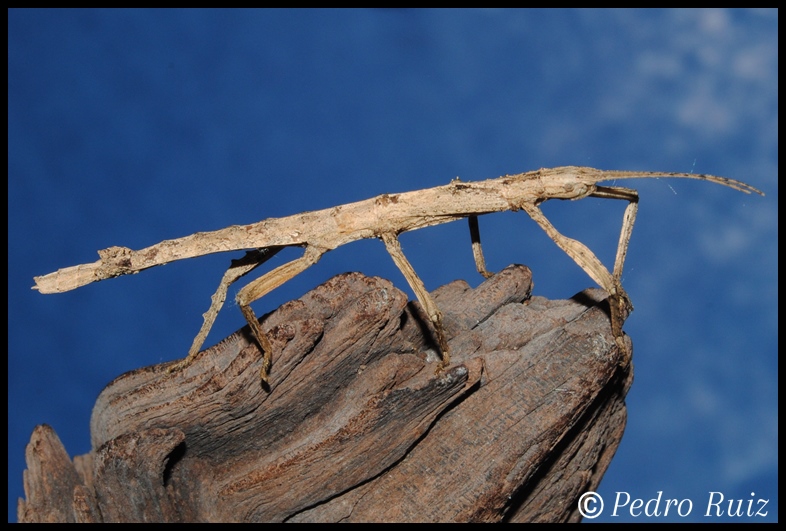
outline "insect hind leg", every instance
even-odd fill
[[[263,361],[260,376],[263,382],[267,384],[269,372],[272,362],[272,347],[266,334],[262,329],[260,324],[249,304],[259,299],[274,289],[280,286],[317,262],[327,250],[310,245],[307,245],[302,257],[282,265],[253,281],[239,291],[237,295],[236,300],[250,327],[252,333],[263,353]]]
[[[194,340],[186,358],[168,368],[169,372],[174,372],[182,370],[189,366],[194,361],[210,331],[226,299],[229,286],[265,262],[280,251],[284,247],[269,247],[250,251],[242,258],[232,261],[230,266],[224,274],[216,291],[211,298],[211,304],[208,310],[203,315],[203,325]]]

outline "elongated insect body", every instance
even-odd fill
[[[476,267],[481,274],[488,276],[480,244],[477,216],[502,211],[523,210],[599,285],[609,293],[612,330],[622,349],[622,324],[627,313],[632,307],[620,281],[637,209],[638,194],[635,190],[614,186],[599,186],[598,182],[637,178],[685,178],[714,182],[745,193],[765,194],[750,185],[732,179],[702,174],[617,171],[608,171],[585,167],[566,166],[539,170],[482,181],[465,182],[455,179],[446,185],[410,192],[382,195],[366,200],[281,218],[271,218],[247,225],[236,225],[210,232],[202,232],[156,244],[137,251],[124,247],[112,247],[100,251],[97,262],[70,267],[36,278],[34,288],[43,293],[67,292],[90,283],[140,271],[174,261],[222,252],[249,250],[243,259],[234,260],[222,279],[187,357],[170,369],[178,370],[188,366],[196,356],[225,300],[229,285],[262,264],[284,247],[299,246],[304,248],[303,256],[268,272],[239,291],[237,300],[264,355],[261,377],[266,382],[271,363],[272,347],[249,305],[317,262],[325,252],[360,239],[379,238],[409,283],[433,325],[435,336],[443,357],[438,370],[449,364],[449,347],[442,328],[442,314],[398,245],[398,234],[468,217]],[[586,245],[560,234],[541,211],[538,205],[550,199],[577,200],[587,197],[627,200],[613,272],[609,271]]]

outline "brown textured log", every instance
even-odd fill
[[[93,451],[71,462],[51,428],[38,426],[27,449],[26,499],[19,502],[19,521],[577,521],[576,503],[581,493],[596,488],[620,441],[625,422],[624,398],[632,376],[629,357],[615,345],[602,290],[588,290],[565,302],[530,297],[531,273],[523,266],[510,266],[475,289],[458,280],[432,293],[443,314],[452,356],[451,367],[435,376],[437,355],[421,309],[387,281],[354,273],[342,274],[262,319],[275,349],[268,390],[259,382],[260,354],[245,328],[200,354],[198,361],[180,373],[167,373],[167,364],[135,370],[116,379],[98,397],[91,423]]]

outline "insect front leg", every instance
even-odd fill
[[[629,313],[633,308],[631,301],[622,287],[622,273],[637,213],[639,196],[636,190],[620,187],[597,186],[595,191],[589,195],[593,197],[628,200],[628,204],[623,215],[623,221],[620,234],[613,273],[613,277],[617,285],[618,298],[615,302],[619,307],[618,312],[622,315]],[[621,321],[619,325],[620,329],[615,331],[615,337],[621,337]]]
[[[185,359],[169,367],[169,372],[175,372],[186,368],[194,361],[215,321],[226,299],[227,292],[230,285],[278,253],[284,247],[271,247],[248,251],[242,259],[232,260],[231,265],[225,273],[216,291],[211,298],[211,306],[203,315],[203,325],[194,340],[188,354]]]
[[[619,240],[613,273],[614,278],[621,280],[622,272],[637,213],[639,196],[637,191],[630,188],[597,186],[595,191],[589,195],[593,197],[616,199],[621,199],[629,201],[623,216],[623,222]]]
[[[269,372],[272,361],[272,347],[266,334],[262,329],[260,324],[249,304],[259,299],[277,287],[283,284],[317,262],[326,250],[308,244],[302,257],[282,265],[253,281],[238,292],[236,300],[249,325],[255,339],[263,352],[263,361],[260,376],[263,382],[267,384]]]
[[[438,344],[442,357],[442,362],[437,366],[437,373],[449,365],[450,359],[448,346],[442,323],[442,315],[440,311],[410,263],[404,255],[396,235],[389,233],[385,233],[380,236],[394,262],[406,279],[428,316],[434,327]]]
[[[622,340],[622,327],[625,317],[625,307],[629,300],[620,283],[618,278],[611,274],[591,250],[582,243],[561,234],[544,215],[538,206],[532,203],[522,203],[521,208],[526,211],[535,222],[539,224],[554,242],[567,254],[600,286],[609,293],[609,303],[610,307],[612,332],[620,347],[625,350],[624,344]]]

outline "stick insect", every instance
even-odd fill
[[[170,371],[182,370],[194,361],[225,301],[229,286],[286,247],[297,246],[305,248],[302,256],[268,272],[239,290],[236,299],[263,354],[260,377],[266,384],[271,366],[273,347],[249,305],[316,263],[324,253],[351,242],[367,238],[379,238],[412,289],[431,323],[442,358],[436,371],[446,368],[450,361],[449,349],[442,323],[442,314],[403,252],[398,240],[399,234],[464,218],[468,218],[474,261],[479,273],[487,278],[493,275],[486,268],[479,235],[478,216],[495,212],[523,210],[601,287],[608,292],[612,332],[618,344],[624,350],[622,324],[632,305],[621,284],[622,271],[638,207],[638,193],[630,188],[597,185],[603,181],[634,178],[687,178],[713,182],[747,193],[764,194],[756,188],[732,179],[702,174],[622,171],[608,171],[585,167],[566,166],[539,170],[477,182],[465,182],[455,179],[447,185],[399,194],[385,194],[366,200],[280,218],[271,218],[247,225],[239,225],[165,241],[138,251],[123,247],[112,247],[98,251],[100,259],[93,263],[70,267],[36,278],[34,288],[45,294],[69,291],[90,283],[140,271],[174,261],[220,252],[248,250],[245,256],[233,261],[221,280],[200,329],[185,359],[170,367]],[[551,199],[576,200],[588,197],[627,200],[613,270],[609,271],[587,246],[560,233],[543,214],[539,204]]]

